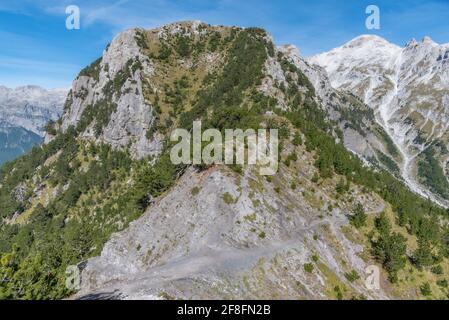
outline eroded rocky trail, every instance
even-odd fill
[[[345,211],[336,210],[330,216],[320,217],[319,209],[287,194],[280,198],[272,195],[270,183],[264,182],[251,174],[238,178],[224,168],[215,168],[203,174],[190,169],[170,194],[163,198],[125,232],[115,235],[103,252],[101,257],[90,260],[83,274],[83,288],[76,298],[84,298],[87,293],[101,295],[108,292],[119,292],[123,299],[157,298],[165,295],[190,299],[213,299],[230,297],[249,298],[273,298],[282,291],[285,297],[294,298],[299,294],[321,298],[326,298],[326,278],[330,275],[320,272],[313,276],[304,271],[303,264],[311,260],[312,255],[319,257],[324,269],[328,268],[344,281],[344,270],[353,269],[363,273],[367,265],[357,256],[363,249],[348,240],[340,229],[349,224]],[[386,297],[383,292],[371,293],[360,284],[352,288],[357,292],[366,294],[371,297]],[[368,214],[377,215],[385,209],[382,202],[372,202],[373,207]],[[299,293],[293,284],[299,281],[304,285]],[[194,187],[201,191],[193,197],[189,194]],[[229,193],[233,200],[227,203],[222,197]],[[179,226],[179,217],[185,220],[183,228]]]

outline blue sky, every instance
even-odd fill
[[[116,33],[127,28],[138,26],[148,28],[156,27],[173,21],[194,19],[213,24],[263,27],[272,34],[277,44],[292,43],[299,47],[303,55],[307,56],[331,49],[344,43],[361,34],[375,33],[399,45],[403,45],[412,38],[420,39],[427,34],[439,43],[449,43],[449,0],[409,0],[405,1],[393,0],[279,0],[275,1],[251,0],[172,0],[68,0],[0,0],[0,84],[12,87],[27,84],[36,84],[47,88],[68,87],[80,69],[101,55],[103,49]],[[365,28],[365,8],[372,3],[381,9],[381,29],[372,31]],[[66,16],[65,9],[69,5],[78,5],[81,12],[81,30],[66,30],[65,25]]]

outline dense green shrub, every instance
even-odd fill
[[[449,182],[444,174],[443,170],[438,162],[435,157],[435,152],[433,147],[428,147],[423,153],[423,159],[419,161],[418,166],[418,172],[419,176],[423,178],[424,183],[434,192],[438,194],[447,199],[449,199]]]
[[[352,215],[349,216],[350,223],[357,228],[360,228],[365,226],[366,224],[367,216],[362,205],[359,203],[357,203],[354,210],[353,211]]]

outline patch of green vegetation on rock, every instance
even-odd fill
[[[312,273],[314,269],[314,267],[312,263],[306,263],[305,265],[304,263],[304,267],[303,265],[305,271],[308,273]]]
[[[399,156],[399,152],[396,146],[393,141],[390,137],[381,127],[377,127],[375,133],[385,142],[388,153],[392,155],[393,157],[397,157]]]
[[[434,192],[446,199],[449,199],[449,183],[445,175],[443,170],[435,157],[435,152],[433,147],[428,147],[423,153],[421,159],[418,163],[418,174],[422,179],[425,185],[426,185]]]
[[[257,217],[256,213],[254,213],[244,216],[244,219],[250,222],[255,222],[257,218]]]
[[[377,157],[382,164],[393,174],[397,176],[401,175],[400,174],[400,170],[396,162],[388,156],[381,152],[376,150]]]
[[[198,195],[200,190],[198,187],[195,187],[191,189],[191,194],[194,196]]]
[[[231,205],[229,204],[234,204],[235,202],[235,200],[229,192],[225,192],[222,197],[223,200],[226,204]]]
[[[93,78],[96,81],[100,80],[99,79],[100,68],[100,64],[102,60],[102,57],[100,57],[92,63],[80,71],[79,76],[85,76]]]
[[[356,282],[355,281],[360,279],[360,277],[358,273],[354,270],[353,270],[350,272],[345,273],[345,277],[348,281],[352,283],[352,282]]]

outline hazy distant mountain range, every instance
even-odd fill
[[[61,114],[64,102],[67,95],[67,90],[63,89],[47,90],[37,86],[30,85],[11,89],[4,86],[0,86],[0,163],[10,160],[27,151],[34,145],[42,140],[44,134],[43,129],[47,122],[51,120],[57,120]]]

